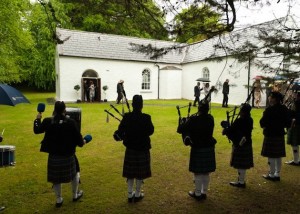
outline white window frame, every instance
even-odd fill
[[[141,90],[144,91],[149,91],[151,88],[151,71],[148,69],[144,69],[142,72],[142,79]]]
[[[205,66],[202,70],[202,78],[204,79],[208,79],[209,81],[210,77],[210,73],[208,68],[206,67]]]

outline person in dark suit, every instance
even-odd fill
[[[92,139],[83,138],[75,121],[65,116],[66,108],[65,103],[60,101],[55,101],[53,116],[46,118],[41,122],[42,114],[39,112],[34,122],[34,133],[37,134],[45,133],[44,137],[41,143],[41,147],[40,151],[48,153],[47,180],[53,184],[53,189],[56,196],[56,207],[61,207],[63,203],[61,184],[71,182],[72,184],[73,202],[78,201],[83,195],[83,191],[78,189],[79,183],[79,175],[76,170],[76,161],[75,152],[77,146],[81,147]]]
[[[194,88],[194,95],[195,99],[193,105],[193,106],[197,106],[196,105],[197,102],[199,106],[200,100],[200,93],[202,89],[203,91],[203,88],[200,88],[200,82],[197,82],[197,84]]]
[[[87,81],[88,80],[84,80],[84,101],[89,102],[90,99],[89,94],[89,85]]]
[[[286,157],[285,142],[285,136],[286,132],[285,129],[290,127],[291,121],[288,110],[286,106],[282,104],[283,97],[281,93],[275,91],[271,92],[268,98],[269,100],[269,107],[266,108],[260,121],[260,125],[263,131],[264,138],[261,153],[261,155],[268,158],[269,172],[262,177],[272,181],[280,181],[280,174],[282,162],[282,157]]]
[[[232,149],[230,165],[237,170],[238,174],[238,181],[230,182],[230,185],[237,187],[244,188],[246,187],[245,179],[246,175],[246,170],[254,166],[253,160],[252,137],[253,124],[253,120],[250,113],[251,111],[251,106],[248,104],[242,104],[240,111],[240,117],[233,122],[231,126],[224,128],[222,134],[227,136],[231,140],[232,144]]]
[[[222,92],[223,94],[223,98],[222,107],[228,107],[228,103],[229,87],[229,79],[225,79],[227,80],[223,83],[223,88]]]
[[[204,200],[207,198],[207,194],[210,178],[210,173],[215,171],[216,167],[215,152],[215,147],[216,141],[213,137],[214,125],[214,119],[212,115],[208,113],[209,109],[209,105],[208,101],[201,101],[198,107],[198,111],[196,116],[192,116],[188,119],[186,123],[182,125],[182,132],[188,133],[190,140],[188,141],[184,140],[185,144],[191,146],[190,154],[189,169],[190,172],[194,173],[195,191],[189,191],[188,195],[198,200]]]
[[[118,105],[123,98],[124,96],[124,85],[123,87],[124,81],[122,80],[120,80],[117,85],[117,92],[118,96],[117,97],[117,103]]]
[[[141,189],[144,179],[151,177],[150,155],[151,143],[150,137],[154,132],[154,127],[150,115],[142,113],[143,103],[143,99],[141,95],[134,95],[132,102],[133,111],[124,114],[123,118],[119,125],[118,130],[115,132],[114,137],[117,140],[123,140],[123,144],[126,148],[123,167],[123,177],[127,178],[128,198],[128,202],[138,202],[144,198],[144,193],[141,192]],[[136,184],[135,192],[133,190],[134,180]]]

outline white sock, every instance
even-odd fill
[[[274,177],[275,169],[275,158],[268,158],[268,162],[270,170],[269,173],[270,177]]]
[[[130,198],[134,195],[132,195],[133,191],[134,179],[127,179],[128,194],[128,198]]]
[[[274,176],[276,177],[280,177],[280,173],[282,164],[282,158],[275,158],[275,171]]]
[[[79,175],[80,177],[79,173],[76,173],[76,174],[73,179],[71,183],[73,196],[74,199],[77,198],[78,189],[79,185]]]
[[[56,201],[57,203],[61,203],[63,199],[62,200],[62,195],[61,184],[53,184],[53,189],[56,196]]]
[[[141,187],[143,183],[143,180],[140,180],[136,179],[136,190],[135,195],[136,197],[140,197],[141,191]]]
[[[201,174],[194,174],[195,190],[195,194],[196,196],[200,196],[201,195],[202,185],[203,181],[202,183],[202,178]]]
[[[295,163],[299,163],[299,146],[292,146],[293,154],[294,161]]]
[[[207,193],[210,180],[209,173],[205,174],[200,175],[202,176],[202,188],[201,192],[202,194],[206,194]]]
[[[238,178],[238,182],[242,184],[244,184],[245,183],[246,169],[238,169],[238,176],[239,174]]]

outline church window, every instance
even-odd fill
[[[150,71],[148,69],[144,69],[142,73],[142,90],[150,90]]]

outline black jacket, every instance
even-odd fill
[[[65,118],[59,123],[55,123],[52,117],[50,118],[46,118],[42,121],[39,119],[34,120],[34,133],[36,134],[45,133],[44,137],[41,143],[41,151],[46,152],[50,154],[67,156],[75,154],[76,146],[82,147],[84,143],[82,136],[76,124],[75,120],[69,118]]]
[[[224,131],[224,134],[233,142],[234,146],[239,146],[240,140],[241,142],[242,137],[246,137],[246,142],[242,145],[244,146],[251,145],[252,143],[252,138],[251,136],[253,128],[253,119],[250,117],[246,117],[244,118],[240,118],[236,119],[234,123],[228,128],[227,127]]]
[[[209,114],[205,114],[203,115],[191,116],[183,126],[182,131],[186,133],[190,136],[192,142],[191,147],[198,148],[203,148],[214,147],[216,141],[213,137],[214,123],[214,118]]]
[[[286,128],[290,127],[291,123],[291,119],[290,115],[286,106],[279,104],[277,104],[273,106],[269,106],[264,112],[262,117],[260,121],[260,125],[263,129],[263,133],[265,136],[272,137],[276,137],[285,135],[285,128]]]
[[[200,97],[200,93],[202,89],[203,91],[203,88],[200,88],[198,85],[194,87],[194,96],[196,97]]]
[[[229,94],[229,86],[228,82],[224,82],[223,84],[223,88],[222,93],[225,94]]]
[[[139,111],[135,111],[127,113],[126,113],[123,118],[118,128],[118,132],[120,133],[124,136],[123,140],[123,144],[129,149],[140,151],[150,150],[151,146],[150,142],[150,137],[154,132],[154,127],[151,120],[151,116],[147,114],[145,114]]]

